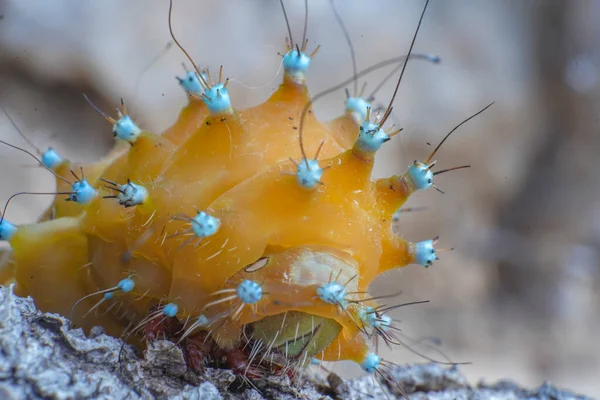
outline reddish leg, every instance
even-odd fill
[[[249,363],[249,354],[245,351],[239,348],[225,351],[218,349],[218,354],[225,358],[226,365],[237,375],[242,375],[250,379],[257,379],[262,378],[265,374],[265,370],[254,363],[252,364]]]
[[[207,358],[209,358],[216,353],[217,347],[214,341],[209,336],[207,332],[199,332],[186,338],[180,346],[189,369],[195,372],[200,372],[204,370],[205,362]]]

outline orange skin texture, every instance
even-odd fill
[[[392,215],[414,190],[402,184],[402,176],[374,182],[371,178],[374,154],[360,154],[352,147],[358,136],[358,125],[349,114],[325,124],[318,121],[309,108],[304,121],[303,142],[307,157],[312,159],[320,145],[319,164],[326,169],[321,184],[311,191],[301,187],[293,175],[297,169],[290,159],[303,162],[299,142],[300,116],[310,98],[306,86],[288,78],[266,102],[253,108],[212,116],[204,104],[193,96],[172,127],[160,136],[144,131],[132,145],[122,143],[103,160],[83,167],[87,181],[100,192],[88,205],[66,202],[59,195],[52,207],[53,221],[48,211],[40,223],[22,226],[11,241],[12,250],[11,268],[18,295],[31,295],[42,310],[69,315],[73,304],[88,294],[113,287],[123,278],[132,277],[136,284],[132,293],[115,293],[115,298],[127,312],[127,318],[118,320],[109,313],[84,314],[102,298],[102,294],[78,302],[72,317],[77,325],[88,327],[102,323],[112,334],[119,334],[128,323],[143,320],[152,305],[174,302],[179,306],[178,318],[182,321],[204,314],[210,319],[226,313],[219,321],[219,346],[235,346],[242,326],[272,315],[294,310],[333,319],[343,327],[339,335],[318,357],[325,360],[347,359],[361,362],[369,348],[356,320],[358,304],[345,311],[316,297],[316,287],[338,276],[349,292],[366,291],[375,277],[384,271],[413,262],[409,243],[391,233]],[[129,209],[101,196],[114,195],[99,178],[122,184],[128,179],[148,189],[146,202]],[[202,239],[184,235],[171,237],[190,228],[190,223],[172,218],[195,215],[197,209],[219,218],[222,224],[216,234]],[[244,278],[260,282],[265,293],[257,304],[244,306],[232,317],[241,304],[238,298],[214,304],[232,293],[218,291],[235,288]],[[243,270],[262,257],[269,257],[267,265],[254,273]],[[79,174],[79,167],[66,162],[55,171],[69,180],[69,167]],[[58,191],[70,191],[69,185],[57,179]],[[321,256],[322,264],[310,261]]]
[[[181,112],[175,124],[163,132],[161,136],[168,140],[176,146],[180,145],[199,128],[209,114],[208,108],[206,106],[201,100],[196,97],[189,96],[189,102]]]
[[[351,112],[346,112],[345,114],[331,121],[327,124],[330,130],[332,136],[342,147],[347,149],[353,146],[358,136],[358,131],[357,129],[358,125]]]

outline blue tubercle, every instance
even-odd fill
[[[84,94],[84,97],[94,110],[104,117],[107,121],[113,124],[113,135],[118,138],[133,144],[142,131],[133,121],[127,112],[127,108],[123,99],[121,99],[121,109],[117,108],[117,115],[118,119],[111,117],[100,109]]]
[[[163,308],[162,312],[165,316],[170,317],[175,317],[177,314],[178,310],[178,306],[174,303],[167,303]]]
[[[67,199],[68,201],[72,201],[76,202],[80,204],[87,204],[93,200],[97,196],[97,191],[88,183],[86,179],[82,179],[72,184],[72,192]]]
[[[441,57],[437,55],[433,54],[427,54],[425,55],[427,60],[435,64],[440,63],[441,61]]]
[[[360,365],[362,369],[369,373],[374,373],[380,365],[381,359],[379,356],[372,352],[370,352],[365,355],[365,358],[361,361]]]
[[[197,324],[199,326],[206,326],[210,323],[209,322],[208,318],[204,315],[200,315],[197,319],[196,325]]]
[[[131,292],[134,288],[135,286],[135,282],[130,278],[126,278],[122,280],[113,288],[107,290],[110,290],[106,292],[105,292],[103,297],[104,297],[104,301],[111,300],[115,297],[115,292],[116,290],[120,290],[125,293]]]
[[[317,290],[317,294],[320,299],[325,302],[331,304],[337,305],[344,309],[347,305],[347,301],[346,298],[347,294],[345,288],[340,284],[336,282],[329,282],[321,285]]]
[[[116,196],[120,204],[129,207],[141,204],[146,200],[148,195],[148,191],[142,186],[129,181],[128,183],[123,185],[118,185],[119,191]]]
[[[311,160],[304,159],[297,166],[297,171],[296,175],[298,183],[303,187],[307,189],[314,189],[319,183],[324,171],[319,165],[318,160],[315,159]]]
[[[230,97],[227,89],[224,84],[218,83],[206,89],[202,95],[203,100],[211,113],[216,114],[230,111],[232,109]]]
[[[205,237],[213,235],[218,231],[221,225],[221,221],[216,217],[210,215],[205,212],[199,211],[196,216],[190,219],[191,224],[191,228],[194,233],[197,237]]]
[[[113,135],[121,139],[130,143],[134,143],[141,132],[141,130],[133,121],[129,115],[122,115],[115,123],[113,126]]]
[[[378,314],[371,306],[367,306],[359,310],[358,314],[358,318],[364,325],[368,327],[382,330],[384,332],[388,330],[391,325],[392,320],[390,316]]]
[[[18,227],[7,220],[3,218],[1,222],[0,223],[0,240],[9,241],[10,241],[17,231]]]
[[[203,93],[203,88],[198,77],[197,73],[193,71],[188,71],[185,77],[181,78],[177,77],[177,79],[185,91],[200,95]]]
[[[354,146],[355,149],[364,153],[374,153],[379,150],[384,143],[390,140],[390,136],[378,125],[367,120],[362,123],[359,129],[359,136]]]
[[[423,163],[415,161],[409,168],[406,174],[407,175],[415,190],[424,190],[433,187],[433,173],[430,169],[430,167]]]
[[[257,302],[262,298],[263,292],[262,288],[260,284],[254,281],[250,280],[245,280],[237,286],[236,292],[238,297],[243,303],[248,304],[253,304]]]
[[[117,284],[117,288],[126,293],[130,292],[134,289],[135,285],[135,282],[130,278],[126,278],[122,280]]]
[[[106,292],[108,293],[104,293],[104,299],[105,301],[112,300],[114,297],[114,292]]]
[[[377,315],[373,307],[367,306],[365,307],[360,309],[358,313],[358,317],[360,321],[364,324],[369,327],[374,327],[377,321]]]
[[[346,106],[346,112],[351,113],[354,119],[358,124],[362,124],[366,120],[367,116],[367,109],[371,108],[371,104],[361,97],[348,97],[346,101],[345,108]]]
[[[303,52],[296,49],[291,49],[284,55],[283,59],[283,63],[284,73],[296,75],[297,74],[304,74],[307,70],[311,62],[311,58]]]
[[[434,248],[434,240],[426,240],[420,242],[414,243],[412,252],[414,258],[414,262],[425,267],[429,267],[436,259],[436,252]]]
[[[392,318],[387,315],[382,315],[376,320],[376,324],[375,326],[382,330],[384,332],[386,332],[390,327],[392,322]]]
[[[46,151],[41,154],[41,161],[43,165],[50,169],[54,169],[57,166],[62,163],[63,159],[52,147],[49,147]]]

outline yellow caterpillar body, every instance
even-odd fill
[[[122,107],[116,119],[105,115],[112,124],[118,143],[110,154],[93,165],[76,165],[47,151],[40,162],[55,173],[60,194],[38,223],[16,226],[3,219],[0,225],[0,238],[11,243],[10,257],[1,270],[4,283],[14,282],[17,295],[32,296],[40,309],[69,316],[77,326],[103,325],[109,333],[134,339],[140,331],[153,338],[159,332],[194,350],[192,363],[214,354],[236,354],[229,366],[240,364],[240,352],[251,342],[261,356],[243,359],[247,365],[267,359],[284,371],[286,365],[304,366],[311,360],[354,360],[370,373],[379,370],[381,359],[368,349],[367,340],[375,334],[385,335],[391,321],[367,293],[370,283],[383,272],[413,263],[428,266],[437,258],[432,240],[412,244],[392,233],[392,217],[413,192],[434,186],[430,161],[413,163],[405,174],[372,181],[371,177],[376,151],[395,134],[381,127],[387,118],[372,121],[367,101],[350,97],[345,115],[324,124],[314,116],[304,77],[312,56],[305,53],[306,42],[298,46],[289,45],[283,59],[284,79],[278,90],[261,105],[240,111],[232,107],[225,81],[214,82],[206,72],[192,71],[179,81],[189,94],[189,102],[171,128],[159,135],[139,128]],[[202,353],[193,338],[213,341],[214,346]]]

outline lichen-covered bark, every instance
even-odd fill
[[[345,381],[334,375],[325,376],[318,373],[308,373],[302,384],[293,386],[287,381],[279,378],[256,383],[256,388],[240,387],[240,383],[230,371],[208,369],[201,377],[187,371],[181,352],[169,342],[158,342],[141,357],[118,339],[103,334],[100,329],[95,329],[88,339],[79,329],[70,329],[68,320],[53,314],[45,314],[36,310],[32,300],[16,297],[10,288],[0,287],[0,399],[199,399],[206,400],[229,399],[327,399],[331,398],[372,400],[402,398],[401,394],[384,385],[387,395],[371,376]],[[526,390],[511,382],[503,382],[493,385],[471,386],[456,368],[446,368],[433,364],[397,368],[391,373],[411,399],[586,399],[546,384],[534,390]]]

